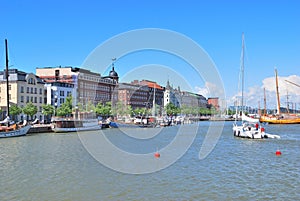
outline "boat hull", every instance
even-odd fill
[[[0,132],[0,138],[4,138],[13,137],[25,136],[28,132],[31,126],[29,125],[22,127],[18,129],[10,131],[6,131]]]
[[[300,124],[300,118],[285,118],[279,119],[281,118],[268,117],[264,117],[264,116],[260,118],[260,122],[262,122],[272,124]]]
[[[265,132],[264,129],[256,129],[255,127],[251,127],[239,126],[235,125],[233,128],[233,132],[235,137],[243,138],[254,139],[262,139],[266,138],[275,139],[280,139],[280,136],[278,135],[270,134]]]
[[[56,128],[58,127],[52,128],[52,131],[57,133],[61,132],[59,133],[68,132],[72,132],[85,131],[100,130],[102,129],[102,125],[98,125],[94,126],[88,127],[68,128]]]

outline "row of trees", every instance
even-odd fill
[[[13,119],[14,121],[15,116],[23,113],[24,114],[30,116],[31,116],[31,118],[36,114],[38,110],[36,106],[31,102],[30,102],[23,108],[21,108],[16,105],[12,105],[10,108],[10,115]],[[2,110],[0,110],[0,111],[2,114]]]
[[[184,106],[180,108],[171,103],[167,104],[165,108],[163,109],[158,106],[160,105],[155,105],[155,111],[151,108],[138,108],[133,110],[131,106],[126,106],[121,102],[117,102],[115,107],[113,107],[112,109],[110,101],[104,105],[100,103],[97,105],[95,110],[97,114],[97,115],[106,116],[118,116],[116,115],[122,116],[131,115],[129,116],[142,115],[153,115],[153,111],[155,115],[162,114],[164,109],[164,113],[165,113],[169,116],[176,116],[180,114],[190,115],[194,116],[199,115],[212,115],[217,113],[217,111],[212,106],[212,109],[207,108],[195,107]]]
[[[180,108],[171,103],[167,105],[163,109],[156,105],[155,106],[155,111],[151,108],[140,108],[134,109],[130,106],[126,106],[121,102],[116,103],[115,107],[112,107],[111,101],[105,104],[99,103],[95,106],[90,101],[84,106],[81,102],[74,108],[72,105],[72,96],[66,98],[66,101],[57,108],[51,105],[47,104],[42,105],[42,113],[49,118],[53,115],[62,116],[71,116],[73,112],[91,112],[95,113],[99,116],[105,117],[114,116],[122,116],[151,115],[154,111],[154,115],[162,114],[163,112],[169,116],[176,116],[180,114],[191,115],[209,115],[216,114],[216,110],[212,107],[212,109],[196,107],[183,106]],[[31,101],[23,108],[21,108],[16,105],[10,106],[10,114],[13,118],[18,115],[22,113],[31,117],[31,119],[37,113],[38,109]]]

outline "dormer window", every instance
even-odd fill
[[[36,83],[35,79],[31,78],[29,78],[28,83],[29,84],[35,85]]]

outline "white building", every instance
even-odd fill
[[[173,89],[170,85],[169,81],[167,81],[167,84],[165,88],[164,95],[164,99],[163,103],[164,107],[168,104],[171,103],[175,105],[176,107],[180,107],[181,105],[181,94],[180,89],[179,87],[177,91],[177,89]]]
[[[58,107],[65,102],[67,97],[70,96],[74,97],[75,96],[74,92],[75,93],[73,89],[74,89],[74,85],[70,83],[56,82],[52,82],[54,83],[49,83],[45,84],[46,92],[46,104],[48,104]]]

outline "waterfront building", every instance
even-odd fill
[[[174,88],[170,86],[169,80],[168,79],[167,84],[164,91],[164,96],[163,100],[164,99],[163,103],[164,107],[168,104],[171,103],[175,106],[180,108],[181,104],[181,91],[179,86],[178,89],[172,89]]]
[[[21,114],[15,117],[11,117],[18,121],[26,119],[27,120],[32,120],[38,118],[40,121],[44,119],[42,112],[42,105],[45,103],[44,98],[45,97],[44,82],[37,76],[32,73],[28,73],[14,69],[8,70],[9,78],[9,106],[16,105],[20,107],[20,108],[24,108],[27,103],[31,102],[37,107],[38,111],[33,117],[27,116]],[[2,112],[2,120],[6,115],[7,109],[6,86],[6,80],[5,76],[6,70],[0,72],[0,105]]]
[[[144,80],[138,81],[139,80],[135,80],[131,82],[131,84],[139,86],[146,86],[148,87],[148,91],[147,96],[148,97],[146,103],[148,108],[153,108],[153,104],[154,102],[156,106],[157,104],[159,108],[162,108],[163,106],[164,88],[165,87],[160,86],[160,85],[153,81],[148,80]],[[153,101],[153,100],[155,96],[155,101]]]
[[[219,98],[217,97],[210,97],[210,99],[209,97],[207,101],[208,103],[208,104],[212,106],[217,110],[221,109],[220,108],[219,102]]]
[[[124,106],[131,106],[133,110],[139,108],[143,108],[147,107],[148,103],[148,94],[149,90],[148,86],[141,86],[136,84],[124,83],[119,83],[117,89],[117,93],[118,101],[122,102]]]
[[[177,107],[181,108],[182,106],[195,107],[207,108],[208,105],[207,100],[205,97],[199,94],[194,93],[185,91],[181,91],[180,87],[178,85],[178,89],[175,88],[175,89],[171,86],[169,80],[168,80],[165,88],[164,95],[164,106],[165,106],[170,103],[171,103]]]
[[[51,83],[47,83],[45,84],[46,94],[46,104],[48,104],[52,105],[56,107],[60,107],[60,105],[66,102],[66,98],[70,96],[73,96],[74,88],[74,84],[61,82],[53,82]]]
[[[110,76],[102,77],[100,73],[92,72],[88,70],[76,67],[69,67],[71,66],[64,67],[58,66],[60,67],[40,67],[36,68],[36,74],[47,83],[54,83],[56,82],[73,84],[73,90],[72,94],[73,100],[73,105],[77,106],[79,102],[83,105],[88,105],[86,104],[91,103],[95,105],[99,102],[105,103],[112,100],[113,91],[118,81],[118,76],[113,67],[109,75]]]
[[[163,94],[164,88],[155,82],[147,80],[137,81],[139,80],[135,80],[130,83],[118,83],[116,90],[116,93],[117,101],[122,102],[124,106],[131,106],[132,109],[144,108],[148,109],[153,108],[153,103],[161,109],[163,105]],[[153,101],[153,100],[155,96],[155,101]]]
[[[208,107],[208,103],[206,98],[203,96],[199,94],[194,93],[185,91],[182,91],[181,94],[181,106],[185,105],[191,107],[197,107],[206,108]]]

